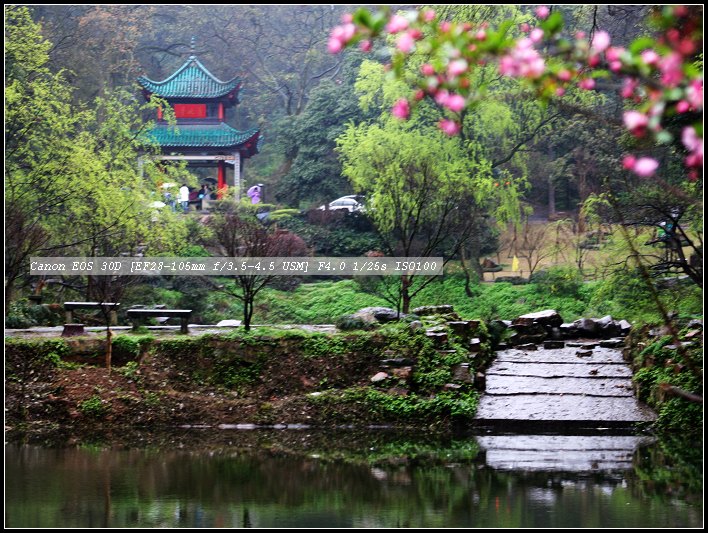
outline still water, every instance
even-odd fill
[[[702,527],[702,456],[684,444],[661,442],[643,437],[473,436],[446,438],[392,434],[378,430],[365,434],[300,431],[221,431],[216,436],[205,431],[136,442],[61,445],[6,444],[6,454],[5,527],[571,527]]]

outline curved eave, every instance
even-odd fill
[[[207,149],[237,151],[241,152],[244,157],[248,158],[258,153],[262,138],[258,129],[250,129],[242,132],[222,123],[217,127],[207,127],[199,125],[178,127],[163,125],[158,125],[146,133],[146,141],[157,144],[164,150],[190,151]]]
[[[238,103],[238,92],[242,82],[237,76],[227,81],[222,81],[209,72],[199,60],[193,56],[170,76],[162,81],[156,81],[144,76],[138,77],[137,81],[143,88],[147,98],[151,93],[166,98],[202,99],[211,98],[221,98],[225,97]],[[185,77],[185,71],[191,68],[195,69],[199,79],[193,75],[181,81],[180,77]]]

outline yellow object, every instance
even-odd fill
[[[518,271],[519,267],[519,261],[517,257],[515,255],[513,258],[512,264],[512,268],[511,266],[512,271]]]

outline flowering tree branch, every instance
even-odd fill
[[[373,13],[363,8],[345,16],[342,24],[332,30],[328,43],[329,52],[336,53],[356,44],[365,52],[371,51],[375,38],[388,36],[395,48],[389,69],[398,78],[407,78],[413,89],[411,97],[397,101],[392,109],[393,116],[403,119],[408,118],[413,107],[423,98],[430,98],[449,112],[450,116],[439,121],[440,130],[449,135],[457,135],[461,128],[460,114],[485,97],[486,85],[475,83],[475,70],[486,65],[496,65],[500,75],[518,79],[533,89],[542,101],[563,98],[569,88],[594,90],[598,79],[613,78],[622,80],[621,95],[631,107],[624,112],[624,125],[634,137],[649,138],[657,145],[677,144],[685,149],[689,179],[696,180],[703,165],[702,112],[703,108],[702,44],[702,6],[664,6],[653,11],[651,22],[657,30],[657,38],[639,37],[626,48],[613,45],[607,31],[594,29],[590,39],[581,31],[570,37],[564,34],[565,23],[561,13],[540,5],[535,10],[537,25],[521,24],[517,29],[509,19],[493,29],[486,23],[476,24],[441,21],[433,9],[392,13],[385,9]],[[623,159],[623,167],[643,177],[652,176],[660,165],[654,158],[629,155]],[[428,60],[411,77],[408,60],[415,50]]]

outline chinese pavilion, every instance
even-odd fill
[[[162,110],[157,111],[157,123],[146,135],[160,146],[162,154],[155,158],[166,160],[187,160],[190,165],[217,166],[217,191],[222,191],[226,185],[234,187],[236,199],[240,198],[243,167],[243,161],[258,153],[262,137],[256,128],[240,131],[224,123],[226,111],[240,103],[239,93],[243,83],[236,77],[228,81],[222,81],[209,72],[194,54],[194,40],[192,40],[192,54],[185,63],[170,76],[162,81],[154,81],[144,76],[137,78],[143,89],[143,95],[147,99],[154,95],[164,98],[174,109],[177,125],[170,125],[164,120]],[[233,165],[233,177],[227,180],[226,163]]]

